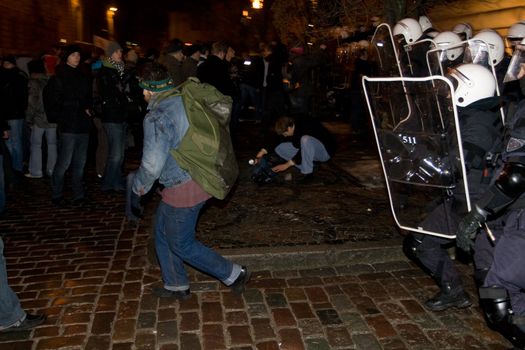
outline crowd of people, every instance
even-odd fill
[[[284,150],[283,158],[288,162],[276,166],[273,171],[280,172],[294,165],[306,176],[313,174],[313,161],[327,161],[333,153],[335,142],[321,124],[311,125],[307,122],[313,85],[311,71],[321,63],[322,52],[307,55],[303,48],[295,48],[289,51],[281,44],[261,44],[254,52],[237,57],[233,48],[224,41],[215,42],[210,45],[186,45],[181,39],[169,40],[159,55],[153,49],[142,57],[133,49],[123,49],[119,42],[109,41],[104,50],[96,49],[89,55],[78,45],[55,47],[53,52],[24,62],[15,56],[2,57],[0,69],[0,127],[3,134],[0,150],[0,214],[6,215],[6,191],[22,180],[50,179],[50,201],[57,207],[80,207],[90,201],[84,177],[89,152],[93,149],[101,191],[111,194],[127,193],[128,203],[136,218],[141,216],[140,197],[146,194],[158,180],[162,188],[162,199],[156,216],[155,237],[156,252],[161,268],[164,285],[152,291],[160,298],[186,299],[190,295],[189,285],[183,264],[185,262],[219,279],[236,294],[242,293],[250,277],[247,267],[232,263],[195,239],[195,228],[200,209],[211,196],[197,180],[195,173],[181,167],[170,151],[178,149],[190,127],[180,92],[190,79],[210,85],[230,101],[229,128],[235,129],[242,116],[253,106],[253,121],[263,124],[267,130],[279,119],[275,131],[284,141],[276,148]],[[2,241],[0,239],[0,310],[0,332],[20,331],[32,328],[45,321],[45,316],[27,314],[8,285]],[[141,166],[131,174],[123,174],[123,165],[130,140],[140,148],[143,144]],[[70,174],[71,192],[66,187],[66,172]],[[281,119],[285,111],[294,116]]]
[[[38,58],[27,64],[29,78],[18,66],[14,56],[3,57],[0,73],[0,125],[4,140],[0,149],[0,161],[11,178],[26,177],[30,179],[51,177],[51,201],[56,206],[80,205],[88,200],[83,180],[92,130],[96,127],[96,168],[101,180],[101,191],[115,193],[126,192],[126,181],[122,170],[130,133],[137,145],[143,145],[141,166],[127,178],[130,208],[136,217],[141,217],[141,197],[150,191],[157,179],[163,188],[155,225],[155,243],[164,286],[153,291],[159,298],[187,299],[191,292],[183,262],[188,263],[218,279],[240,295],[251,277],[248,268],[230,261],[199,242],[194,235],[197,219],[204,204],[212,195],[204,190],[195,173],[183,167],[171,152],[181,146],[188,130],[192,128],[179,91],[192,77],[213,87],[232,101],[230,127],[233,131],[251,106],[254,120],[267,129],[271,126],[279,140],[262,148],[252,162],[263,165],[269,153],[275,153],[279,160],[270,167],[272,173],[282,173],[295,166],[301,173],[303,182],[313,177],[314,162],[326,162],[333,156],[336,146],[333,136],[311,116],[312,97],[319,86],[313,78],[314,69],[323,67],[327,60],[326,45],[307,52],[301,46],[287,50],[281,43],[261,44],[255,52],[236,55],[235,49],[222,40],[208,45],[186,45],[182,40],[172,39],[159,54],[141,57],[133,50],[124,50],[116,41],[108,42],[102,57],[90,57],[87,66],[80,47],[72,45],[61,48],[57,65],[49,69],[49,59]],[[496,32],[487,28],[474,35],[471,27],[463,22],[450,31],[437,32],[426,17],[418,20],[406,17],[394,26],[392,40],[400,57],[394,70],[406,77],[423,77],[444,73],[454,89],[453,102],[458,112],[468,187],[473,208],[468,214],[459,201],[463,193],[453,191],[437,203],[428,216],[404,240],[404,252],[433,276],[441,291],[424,303],[432,311],[469,307],[472,302],[446,249],[455,244],[469,253],[472,246],[481,306],[490,325],[520,348],[525,347],[525,281],[522,252],[525,245],[522,221],[525,186],[525,99],[525,64],[521,52],[525,52],[525,21],[511,27],[509,39],[517,54],[518,68],[511,67],[510,57],[505,55],[504,39]],[[355,64],[357,74],[351,84],[352,108],[363,110],[360,77],[370,75],[390,77],[393,67],[371,66],[368,61],[369,45],[361,44]],[[4,322],[0,317],[0,330],[28,329],[44,321],[42,315],[26,315],[6,283],[0,283],[0,299],[9,301],[7,314],[16,316]],[[71,174],[72,199],[64,198],[64,178],[68,169]],[[428,64],[427,51],[443,50],[434,68]],[[5,209],[4,176],[0,170],[0,213]],[[26,126],[30,127],[30,149],[27,169],[25,163]],[[452,226],[457,240],[427,233],[450,231]],[[485,222],[493,228],[489,235],[477,234]],[[45,135],[47,164],[43,164],[42,139]],[[4,260],[0,264],[0,279],[6,277]],[[417,107],[424,104],[416,98],[411,102]]]

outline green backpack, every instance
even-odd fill
[[[193,180],[199,184],[203,190],[218,199],[224,199],[234,185],[239,173],[236,157],[233,148],[229,128],[229,124],[232,106],[232,98],[221,93],[214,87],[205,83],[201,83],[195,78],[190,78],[177,88],[182,97],[189,125],[188,129],[177,149],[173,149],[169,152],[177,161],[180,166],[189,173]]]

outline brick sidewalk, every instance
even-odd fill
[[[0,221],[0,233],[5,234],[5,251],[10,284],[21,299],[23,307],[32,312],[45,312],[48,316],[47,322],[36,330],[14,334],[0,334],[0,350],[73,349],[131,349],[193,350],[204,349],[367,349],[504,349],[510,345],[496,333],[487,328],[478,308],[431,313],[422,308],[422,302],[437,291],[431,279],[401,256],[395,260],[372,261],[357,250],[349,266],[342,259],[318,268],[298,267],[301,260],[285,269],[273,270],[252,266],[254,272],[246,294],[236,299],[228,289],[215,280],[191,270],[192,298],[182,303],[159,300],[152,295],[151,287],[161,282],[159,270],[148,262],[147,247],[155,204],[149,205],[146,217],[137,228],[123,220],[123,197],[100,193],[92,169],[87,178],[90,188],[91,203],[82,207],[55,208],[50,205],[49,180],[24,180],[16,191],[9,191],[7,216]],[[298,254],[305,253],[307,247],[322,243],[334,244],[375,241],[376,246],[395,235],[382,189],[369,190],[335,173],[331,167],[325,174],[336,180],[330,185],[316,183],[306,189],[285,185],[276,189],[288,193],[276,206],[270,206],[272,195],[248,186],[240,189],[249,195],[238,205],[245,211],[235,211],[229,228],[214,224],[214,219],[233,214],[228,206],[215,208],[204,218],[202,239],[214,247],[233,247],[253,241],[257,253],[267,252],[279,260],[279,252],[271,249],[278,241],[296,249]],[[476,295],[471,280],[471,267],[459,265],[471,295]],[[253,203],[256,193],[269,198],[266,202]],[[307,203],[306,207],[292,202],[292,197]],[[244,222],[248,217],[257,217],[257,222]],[[260,218],[252,213],[260,209]],[[401,248],[393,246],[394,254]]]
[[[156,299],[151,293],[151,286],[159,283],[160,277],[158,267],[148,265],[146,254],[148,233],[142,226],[130,229],[123,220],[105,219],[90,215],[80,220],[74,215],[62,213],[71,220],[58,222],[52,218],[41,218],[39,227],[56,226],[54,234],[37,232],[30,223],[10,222],[18,228],[16,234],[6,237],[6,251],[11,285],[17,292],[25,308],[46,313],[49,320],[35,331],[0,335],[1,350],[48,349],[231,349],[502,349],[509,345],[497,334],[486,327],[478,308],[432,313],[426,311],[421,305],[421,301],[436,291],[432,280],[406,261],[371,264],[364,263],[352,265],[303,270],[255,271],[246,294],[235,298],[227,288],[207,276],[191,271],[192,298],[182,303]],[[464,274],[468,274],[469,267],[460,266]],[[473,295],[473,286],[468,283],[469,290]]]

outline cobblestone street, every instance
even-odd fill
[[[44,313],[49,317],[44,325],[30,331],[0,335],[0,350],[71,349],[130,349],[195,350],[202,349],[313,350],[338,349],[507,349],[511,344],[486,326],[476,301],[471,308],[433,313],[424,309],[423,302],[438,291],[434,281],[404,257],[401,251],[401,237],[392,220],[372,140],[353,141],[347,124],[333,120],[326,125],[339,137],[340,150],[334,159],[318,168],[313,183],[301,185],[292,180],[266,186],[258,186],[250,182],[250,169],[246,161],[258,151],[257,138],[244,137],[237,146],[241,171],[239,183],[227,201],[210,203],[201,217],[197,234],[200,240],[237,262],[247,265],[254,272],[243,297],[235,297],[228,288],[215,280],[190,268],[192,297],[184,302],[160,300],[152,294],[152,287],[161,284],[160,271],[149,250],[153,214],[158,200],[157,195],[147,204],[145,217],[137,226],[124,218],[124,196],[103,193],[91,164],[86,177],[91,202],[83,206],[58,208],[51,205],[49,179],[25,179],[9,192],[7,215],[0,222],[0,232],[4,237],[9,281],[27,311]],[[458,263],[469,293],[475,299],[476,293],[471,276],[472,266]],[[139,159],[130,159],[126,166],[129,171],[137,167]]]

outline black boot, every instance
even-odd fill
[[[453,307],[458,308],[464,308],[468,307],[472,304],[468,295],[463,289],[461,285],[453,286],[449,283],[444,283],[441,288],[441,291],[432,298],[426,301],[425,305],[429,310],[434,311],[442,311]]]

